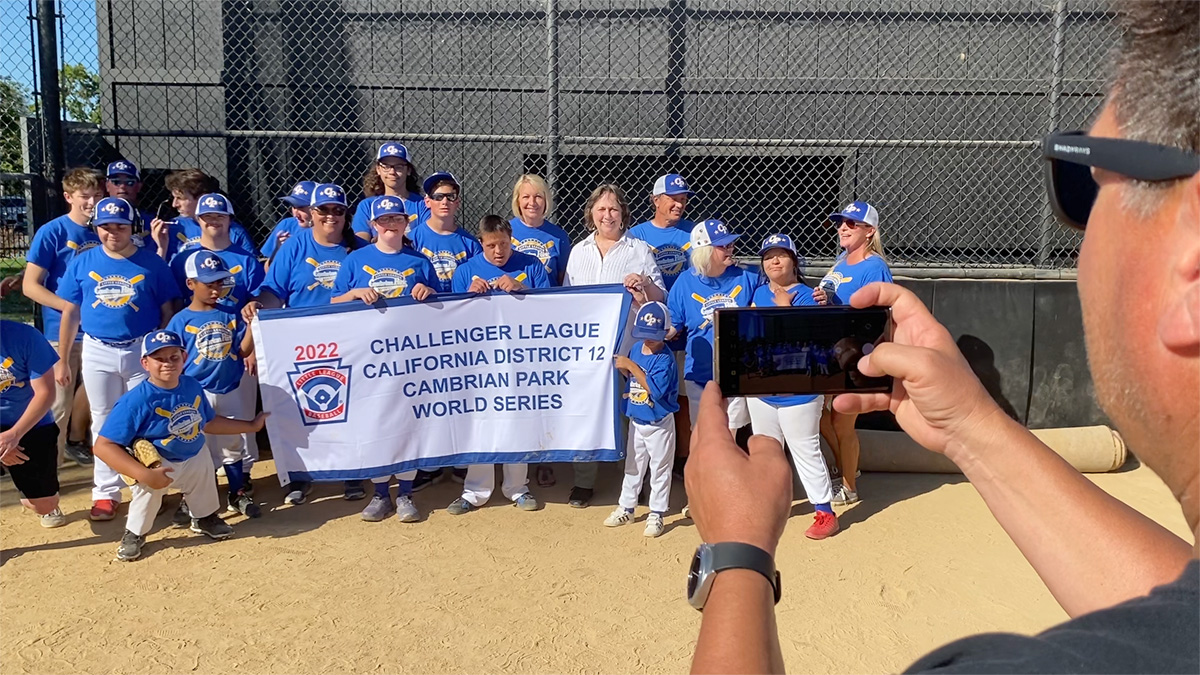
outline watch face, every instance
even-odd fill
[[[687,595],[689,599],[693,597],[698,583],[700,579],[701,557],[701,551],[698,549],[692,560],[688,577],[687,586]]]

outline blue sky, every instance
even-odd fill
[[[27,90],[32,89],[33,79],[33,48],[30,43],[30,24],[28,17],[33,9],[31,0],[0,0],[0,76],[10,77],[25,86]],[[58,0],[59,12],[64,15],[60,37],[60,63],[82,63],[98,71],[98,56],[95,0]]]

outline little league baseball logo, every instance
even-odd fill
[[[310,291],[320,286],[330,289],[332,288],[337,275],[340,270],[341,261],[335,260],[331,260],[320,262],[313,258],[309,257],[305,261],[313,267],[313,276],[314,282],[306,287],[306,290]]]
[[[22,387],[24,383],[17,383],[15,376],[11,369],[14,360],[10,357],[5,357],[0,363],[0,395],[11,387]]]
[[[555,245],[553,241],[544,242],[535,238],[530,238],[522,240],[518,240],[513,236],[512,242],[515,249],[520,252],[535,256],[544,265],[550,260],[551,254],[551,248]]]
[[[187,441],[195,440],[200,435],[202,418],[199,412],[201,405],[201,399],[198,395],[192,404],[183,403],[169,411],[159,407],[155,407],[155,413],[168,420],[168,431],[172,437],[164,440],[164,445],[176,439]]]
[[[301,416],[303,424],[307,426],[345,422],[348,417],[349,390],[352,367],[342,365],[341,358],[322,361],[295,363],[295,370],[289,372],[288,375]]]
[[[662,247],[653,249],[653,253],[656,264],[660,271],[663,275],[672,277],[680,274],[687,260],[686,256],[683,250],[677,247],[670,245],[666,245]]]
[[[385,298],[393,298],[400,297],[408,286],[408,277],[415,273],[411,268],[401,272],[391,268],[376,270],[368,266],[364,266],[363,270],[372,276],[367,285]]]
[[[96,300],[92,304],[92,308],[101,305],[107,308],[117,309],[128,305],[135,311],[140,311],[139,307],[132,301],[137,292],[135,286],[145,279],[144,275],[137,275],[129,279],[119,275],[102,276],[95,272],[89,272],[89,277],[96,282],[95,291]]]
[[[236,325],[234,321],[226,323],[215,321],[205,323],[198,327],[189,325],[185,329],[188,333],[196,335],[195,343],[197,355],[192,363],[197,364],[204,360],[215,361],[223,361],[231,354],[233,343],[233,331]]]
[[[426,248],[422,248],[420,252],[429,259],[440,281],[450,281],[459,263],[460,257],[465,257],[465,252],[456,254],[449,251],[432,251]]]

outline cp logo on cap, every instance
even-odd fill
[[[650,312],[648,312],[641,317],[642,322],[650,326],[653,326],[660,322],[657,316]]]
[[[306,192],[303,185],[298,185],[293,189],[293,194],[297,195],[301,195],[306,194]]]
[[[773,235],[768,239],[768,243],[779,243],[783,240],[782,239],[779,235]]]
[[[846,211],[851,213],[855,213],[859,211],[859,208],[854,204],[850,204],[846,209]]]
[[[114,168],[115,168],[119,170],[126,170],[130,168],[129,165],[124,162],[117,162]]]
[[[112,214],[116,214],[122,211],[118,203],[114,202],[110,202],[106,204],[103,210],[107,213]]]
[[[212,197],[208,197],[203,203],[205,206],[210,208],[218,206],[220,202],[216,198]]]
[[[684,182],[682,178],[677,176],[672,181],[672,185],[677,186],[683,186]]]
[[[718,223],[714,229],[714,233],[720,234],[724,234],[728,233],[727,227],[724,224]]]
[[[385,148],[385,152],[390,153],[396,153],[398,149],[395,145],[389,145]]]
[[[211,269],[215,269],[218,265],[216,257],[207,257],[202,264],[202,268],[203,267]]]
[[[393,207],[395,203],[390,200],[385,199],[380,201],[379,204],[380,208],[385,209],[389,209]]]
[[[153,342],[165,343],[170,341],[170,337],[168,333],[163,332],[159,332],[154,336]]]
[[[322,194],[328,197],[334,197],[338,196],[339,192],[335,188],[331,187],[327,187],[322,190]]]

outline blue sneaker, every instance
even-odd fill
[[[477,508],[464,498],[460,497],[451,503],[447,508],[447,512],[453,515],[461,515],[469,512]]]

